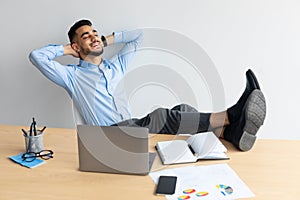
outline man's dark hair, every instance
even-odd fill
[[[92,25],[91,21],[84,19],[77,21],[70,29],[68,32],[68,36],[71,43],[73,42],[73,39],[76,34],[76,30],[82,26],[86,25],[91,26],[92,26]]]

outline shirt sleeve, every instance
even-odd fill
[[[120,65],[123,72],[123,74],[126,70],[128,65],[133,58],[138,48],[141,43],[143,38],[143,34],[142,30],[138,29],[130,31],[128,31],[116,32],[114,35],[114,43],[125,43],[124,47],[120,50],[116,56],[117,57],[113,57],[113,60],[116,59],[118,60],[119,64]]]
[[[62,56],[64,52],[63,46],[61,45],[50,45],[34,50],[30,53],[29,58],[33,65],[35,66],[49,79],[60,86],[64,87],[66,89],[72,73],[71,71],[72,67],[65,66],[53,60],[56,57]]]

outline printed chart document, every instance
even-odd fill
[[[161,159],[163,164],[174,164],[183,163],[196,162],[203,159],[230,159],[226,154],[227,150],[226,148],[215,135],[213,132],[206,132],[204,133],[199,133],[191,136],[186,140],[177,140],[158,142],[156,146],[157,151]]]
[[[236,199],[253,197],[255,196],[251,190],[247,186],[239,177],[229,165],[225,164],[213,164],[215,165],[195,166],[190,166],[170,169],[153,172],[149,174],[153,181],[157,184],[159,176],[177,176],[177,182],[175,192],[173,195],[166,195],[166,199],[171,200],[187,199],[192,200],[231,200]]]

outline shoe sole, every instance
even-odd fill
[[[243,151],[249,151],[253,146],[256,140],[256,135],[261,125],[263,125],[266,115],[266,105],[265,98],[263,94],[260,90],[256,89],[249,95],[247,102],[247,106],[245,112],[245,125],[243,129],[243,133],[240,139],[239,144],[239,148]]]

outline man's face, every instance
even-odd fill
[[[86,26],[82,26],[76,30],[76,34],[75,36],[72,44],[73,48],[77,50],[77,51],[80,55],[83,58],[87,56],[98,56],[102,54],[103,52],[103,44],[101,40],[98,35],[97,31],[92,28],[91,26],[85,25]]]

